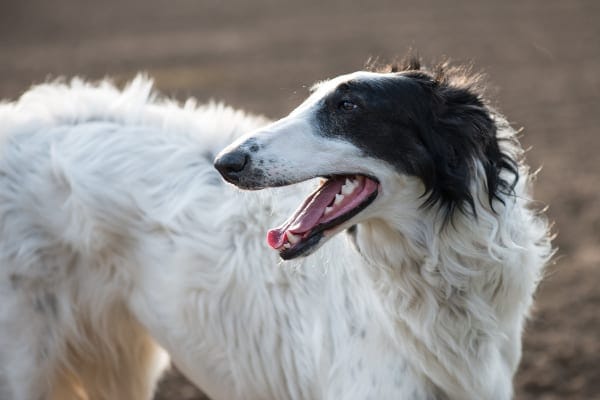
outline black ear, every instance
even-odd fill
[[[470,212],[476,216],[476,210],[472,190],[474,186],[476,164],[480,164],[485,172],[488,200],[492,210],[494,199],[503,202],[503,194],[511,194],[518,177],[517,162],[508,155],[502,152],[497,135],[497,128],[491,110],[483,100],[477,85],[478,77],[470,78],[459,69],[451,72],[459,75],[451,76],[448,71],[438,71],[432,76],[421,72],[407,73],[426,87],[431,96],[431,122],[427,132],[422,132],[421,137],[429,155],[432,164],[424,169],[422,178],[427,190],[425,206],[440,204],[449,218],[457,208],[461,212]],[[502,177],[502,171],[509,171],[514,179],[508,181]]]

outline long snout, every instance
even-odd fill
[[[281,179],[273,179],[273,169],[284,169],[281,158],[290,158],[289,152],[297,151],[294,146],[289,146],[290,139],[294,137],[295,133],[305,131],[306,127],[293,118],[286,117],[245,135],[227,147],[218,154],[213,165],[226,181],[243,189],[254,190],[272,186],[281,186],[283,183]]]
[[[313,178],[339,172],[337,166],[342,167],[345,159],[344,154],[349,154],[348,143],[326,138],[319,134],[318,127],[308,112],[302,113],[294,113],[257,130],[243,136],[223,150],[215,159],[214,166],[226,181],[235,185],[242,189],[253,190],[289,185]]]

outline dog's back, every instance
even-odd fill
[[[0,104],[0,326],[0,398],[23,400],[45,398],[142,399],[151,397],[157,376],[165,366],[166,356],[132,314],[127,302],[133,280],[140,267],[136,251],[152,257],[137,239],[176,230],[181,223],[182,209],[194,203],[206,206],[205,213],[214,212],[224,189],[212,167],[214,154],[237,135],[260,124],[261,120],[216,104],[198,108],[191,101],[183,109],[177,105],[154,99],[151,82],[139,76],[122,92],[107,83],[92,86],[76,79],[69,84],[52,83],[32,88],[16,102]],[[208,234],[205,242],[197,246],[214,251]],[[209,234],[214,220],[206,218],[204,230]]]

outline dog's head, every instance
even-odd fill
[[[500,177],[503,169],[517,175],[516,162],[502,152],[498,141],[493,113],[482,99],[476,87],[476,81],[461,70],[439,67],[435,72],[423,71],[414,59],[403,70],[383,72],[358,72],[341,76],[315,85],[310,96],[287,116],[265,127],[246,135],[222,151],[215,161],[215,166],[226,180],[244,189],[259,189],[293,184],[317,177],[324,178],[320,185],[285,223],[268,233],[268,242],[285,259],[309,254],[336,233],[368,218],[384,218],[385,202],[398,201],[398,187],[416,181],[420,190],[413,185],[410,195],[424,207],[438,207],[447,219],[456,211],[476,213],[472,189],[478,166],[485,171],[485,183],[490,204],[496,199],[501,200],[501,193],[510,191],[512,183]]]

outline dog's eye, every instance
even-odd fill
[[[338,108],[344,111],[352,111],[358,108],[358,107],[356,104],[349,101],[343,101],[339,103]]]

